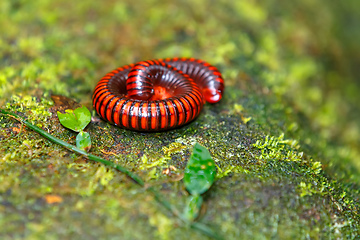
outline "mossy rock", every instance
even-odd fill
[[[354,0],[347,6],[341,3],[330,3],[326,6],[318,0],[307,3],[296,1],[290,5],[273,1],[190,1],[172,2],[147,0],[135,3],[129,0],[119,2],[113,1],[21,1],[3,0],[0,4],[0,23],[2,30],[0,41],[0,104],[2,109],[15,112],[62,140],[75,144],[76,133],[61,127],[55,112],[60,109],[51,102],[50,94],[63,95],[76,100],[91,108],[91,97],[94,86],[105,73],[122,65],[140,60],[179,56],[202,58],[222,70],[226,86],[224,97],[219,104],[206,104],[198,119],[181,128],[161,133],[140,133],[118,128],[103,121],[93,112],[93,122],[85,129],[92,137],[91,153],[122,165],[137,173],[151,186],[160,191],[180,212],[184,208],[188,194],[181,179],[194,142],[198,142],[209,150],[217,166],[217,178],[211,189],[204,194],[204,205],[197,221],[207,224],[226,239],[356,239],[360,233],[359,202],[360,159],[358,139],[360,135],[356,71],[348,59],[356,60],[359,55],[355,43],[360,37],[358,26],[340,24],[348,18],[359,18],[355,14],[360,4]],[[0,239],[204,239],[204,235],[184,225],[155,201],[152,195],[119,172],[90,161],[51,142],[5,115],[0,115],[0,181]],[[355,39],[347,37],[350,32]]]

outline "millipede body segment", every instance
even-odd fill
[[[107,74],[100,80],[95,88],[93,95],[93,105],[99,115],[104,119],[116,125],[127,129],[139,131],[159,131],[166,130],[178,127],[188,123],[198,116],[205,102],[214,103],[220,101],[224,88],[224,81],[218,69],[204,61],[191,58],[169,58],[167,59],[150,60],[128,65],[118,68]]]

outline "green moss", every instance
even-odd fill
[[[271,160],[275,159],[281,161],[300,161],[302,158],[304,152],[296,152],[300,147],[296,140],[284,140],[284,134],[282,134],[278,137],[270,136],[266,136],[264,141],[262,142],[257,139],[256,143],[252,145],[260,150],[261,150],[261,154],[260,159],[264,159],[264,161]]]
[[[42,122],[46,122],[50,118],[51,114],[48,110],[49,107],[53,105],[53,102],[45,98],[41,98],[40,100],[35,97],[29,96],[30,95],[20,96],[14,95],[11,100],[12,101],[7,102],[5,109],[10,110],[8,111],[14,112],[21,111],[27,114],[28,118],[28,121],[32,123],[32,124],[36,124],[39,127],[43,127]],[[1,117],[4,118],[4,116]]]

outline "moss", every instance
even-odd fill
[[[227,239],[261,239],[265,238],[290,239],[356,238],[359,233],[359,128],[358,87],[355,62],[360,55],[357,46],[359,34],[356,12],[360,6],[357,1],[324,4],[319,0],[304,2],[279,3],[271,0],[234,2],[221,0],[215,4],[201,0],[193,1],[171,2],[147,0],[137,4],[132,1],[81,2],[40,0],[35,2],[5,0],[0,2],[0,24],[4,30],[0,42],[0,106],[20,114],[60,139],[75,144],[76,134],[63,128],[59,123],[55,114],[59,107],[53,105],[49,96],[53,93],[71,97],[90,107],[93,88],[98,80],[107,72],[115,68],[138,60],[178,56],[190,56],[204,59],[220,68],[226,81],[226,90],[221,103],[213,105],[206,104],[200,116],[193,122],[179,129],[158,133],[139,133],[117,128],[98,119],[96,115],[86,130],[92,137],[92,153],[123,165],[141,175],[148,184],[159,190],[181,211],[184,207],[188,194],[180,180],[193,144],[197,141],[208,148],[217,164],[217,182],[204,197],[205,205],[198,220],[208,224]],[[9,118],[0,115],[0,225],[9,227],[0,229],[1,239],[78,238],[109,238],[138,239],[148,238],[173,239],[203,239],[202,235],[188,228],[155,203],[151,196],[120,173],[89,161],[51,143]],[[51,202],[48,196],[58,196],[59,202]]]

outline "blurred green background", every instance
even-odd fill
[[[74,98],[87,106],[91,106],[91,94],[98,80],[107,72],[120,66],[141,60],[179,56],[201,58],[216,66],[222,71],[229,94],[226,98],[240,98],[254,94],[261,98],[275,98],[278,105],[271,107],[288,113],[291,119],[272,127],[271,122],[259,122],[260,126],[274,134],[285,132],[288,136],[299,140],[312,156],[323,163],[324,169],[329,176],[359,190],[360,172],[360,71],[360,0],[341,1],[307,0],[284,1],[262,0],[231,1],[227,0],[136,1],[132,0],[108,1],[1,0],[0,7],[0,105],[12,104],[15,96],[31,96],[48,98],[51,93],[59,94]],[[267,109],[247,109],[250,115]]]

